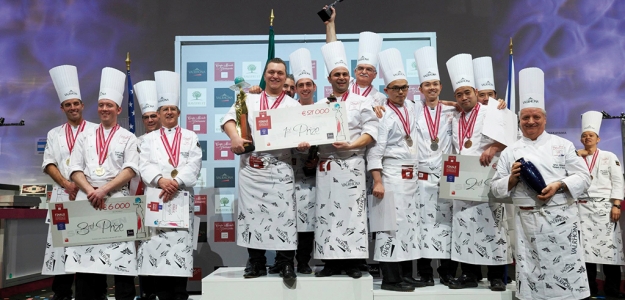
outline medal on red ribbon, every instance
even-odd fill
[[[261,112],[263,110],[274,109],[278,107],[282,101],[285,96],[285,92],[284,91],[278,96],[276,100],[271,107],[272,108],[269,108],[268,103],[266,92],[263,91],[261,94],[260,104],[260,108]]]
[[[585,162],[591,174],[590,177],[592,181],[594,178],[592,174],[592,170],[594,169],[598,156],[599,150],[598,148],[593,155],[591,160],[591,164],[589,166],[587,159],[584,159]]]
[[[468,122],[465,117],[466,117],[466,113],[463,111],[460,117],[459,126],[459,135],[460,133],[459,140],[460,138],[459,145],[461,151],[462,147],[469,148],[472,146],[472,142],[470,139],[473,134],[476,121],[481,105],[478,102],[470,114]],[[463,144],[464,138],[468,139]]]
[[[431,140],[430,150],[434,151],[438,151],[438,144],[439,140],[438,135],[440,120],[442,106],[440,102],[439,102],[436,108],[435,120],[433,121],[429,111],[429,107],[425,104],[423,109],[426,122]]]
[[[86,121],[84,119],[78,127],[75,136],[72,132],[71,125],[68,123],[66,124],[65,129],[66,142],[69,150],[70,155],[70,157],[73,150],[75,143],[76,140],[78,136],[84,129],[86,125]],[[67,158],[66,163],[68,167],[70,163],[70,158]]]
[[[106,170],[102,166],[107,158],[108,150],[113,137],[120,126],[117,124],[112,128],[110,132],[106,138],[104,136],[104,129],[101,123],[99,127],[96,131],[96,149],[98,156],[98,165],[100,166],[95,169],[95,174],[98,176],[103,176]]]
[[[173,180],[178,174],[177,167],[179,164],[180,153],[181,135],[181,130],[179,126],[175,129],[173,144],[170,144],[163,128],[160,129],[161,137],[162,142],[165,148],[167,154],[169,158],[168,162],[172,165],[174,169],[170,173]]]
[[[408,111],[404,104],[403,108],[405,113],[405,116],[401,114],[399,110],[391,101],[387,99],[387,106],[389,106],[396,114],[399,118],[402,125],[404,129],[405,135],[404,139],[405,139],[408,146],[408,147],[412,147],[413,145],[413,141],[411,137],[410,136],[411,133],[409,116]]]

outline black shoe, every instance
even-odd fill
[[[357,267],[351,267],[345,270],[347,276],[351,277],[355,279],[362,277],[362,273],[360,269]]]
[[[72,296],[70,295],[60,295],[54,294],[54,296],[50,299],[53,300],[72,300]]]
[[[280,273],[280,277],[282,277],[284,281],[294,280],[297,276],[292,265],[288,264],[286,264],[281,268]]]
[[[381,288],[381,289],[386,290],[402,292],[411,292],[415,290],[414,286],[408,283],[404,282],[399,282],[401,283],[390,284],[386,283],[382,283]]]
[[[492,291],[501,292],[506,291],[506,286],[501,279],[495,279],[491,281],[490,282],[490,290]]]
[[[256,278],[262,276],[266,276],[267,274],[267,270],[264,264],[257,263],[253,263],[250,269],[250,270],[245,272],[244,274],[244,278]]]
[[[340,270],[335,269],[326,265],[322,270],[315,273],[315,276],[318,277],[326,277],[334,275],[339,275],[341,274]]]
[[[440,283],[446,286],[448,286],[450,281],[454,280],[454,277],[448,274],[446,275],[442,275],[440,278]]]
[[[463,275],[456,279],[451,280],[449,283],[448,287],[451,289],[455,289],[474,288],[478,286],[478,285],[477,281],[475,277],[469,276],[463,274]]]
[[[358,265],[359,270],[362,272],[369,272],[369,268],[368,264],[365,263],[363,264]]]
[[[274,265],[269,267],[268,269],[268,273],[271,274],[276,274],[280,273],[281,269],[279,265],[275,264]]]
[[[313,272],[309,265],[307,264],[301,264],[303,265],[298,265],[297,270],[298,273],[305,274],[313,274]]]
[[[416,281],[422,283],[426,286],[434,286],[434,283],[433,276],[421,276],[419,280]],[[442,278],[441,281],[442,283]]]
[[[407,277],[402,277],[403,282],[405,282],[411,285],[416,288],[418,288],[425,287],[426,285],[425,283],[415,279],[409,276],[405,276]]]

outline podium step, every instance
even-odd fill
[[[515,299],[514,292],[516,288],[515,283],[508,284],[506,292],[496,292],[490,291],[488,281],[482,281],[477,288],[457,289],[456,290],[450,289],[446,286],[441,284],[435,278],[435,286],[430,287],[418,288],[413,292],[399,292],[380,290],[381,283],[381,279],[376,279],[373,283],[373,298],[376,300],[392,300],[396,299],[405,300],[413,299],[418,300],[501,300],[510,300]]]
[[[297,279],[292,286],[286,285],[278,274],[270,274],[258,278],[248,279],[243,278],[244,268],[240,267],[220,268],[202,279],[202,300],[224,300],[243,299],[266,300],[292,299],[303,300],[308,299],[315,300],[319,299],[364,300],[373,300],[373,279],[371,275],[365,272],[360,279],[354,279],[344,275],[319,278],[312,275],[297,274]]]

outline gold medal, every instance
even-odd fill
[[[102,168],[101,166],[95,169],[95,174],[98,176],[103,176],[105,172],[104,168]]]
[[[178,175],[178,171],[175,169],[171,171],[171,175],[172,179],[176,177]]]
[[[66,161],[66,165],[69,166],[70,162],[70,161],[69,157]]]
[[[468,141],[465,141],[464,146],[465,148],[469,148],[473,145],[472,144],[471,140],[466,140]]]
[[[413,141],[410,136],[406,135],[405,138],[406,142],[409,147],[412,147],[413,145]]]

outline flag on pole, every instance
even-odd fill
[[[135,121],[134,100],[134,95],[133,86],[131,81],[130,66],[131,61],[130,58],[129,53],[128,51],[126,61],[127,69],[128,97],[128,113],[129,131],[134,134],[135,132]]]
[[[517,114],[516,107],[516,102],[515,79],[515,74],[513,58],[513,47],[512,40],[510,37],[509,52],[509,66],[508,79],[505,98],[506,103],[509,110]]]
[[[273,9],[271,10],[270,21],[269,39],[268,42],[268,57],[265,65],[267,65],[271,59],[275,58],[275,43],[273,25],[273,21],[274,17],[273,13]],[[266,83],[264,79],[264,73],[261,78],[260,85],[259,83],[260,88],[264,90],[266,86]]]

